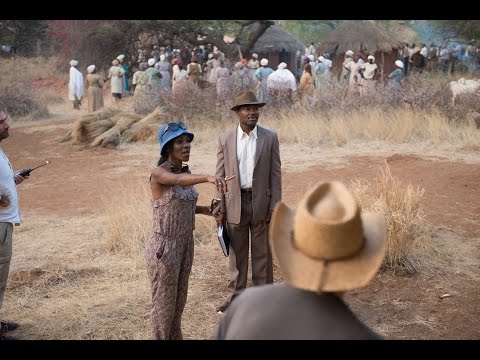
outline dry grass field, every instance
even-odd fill
[[[480,133],[472,120],[452,124],[440,113],[404,109],[391,110],[360,110],[347,114],[333,114],[327,119],[305,113],[289,113],[279,117],[262,111],[259,123],[278,132],[281,144],[283,198],[287,205],[294,207],[308,188],[318,181],[341,180],[352,189],[364,208],[381,211],[387,216],[389,229],[387,258],[382,269],[368,286],[347,294],[346,300],[364,322],[388,339],[480,339]],[[13,255],[5,300],[0,317],[22,324],[12,335],[21,339],[150,339],[149,309],[151,297],[143,256],[144,243],[151,231],[148,178],[159,156],[159,145],[153,141],[122,144],[116,148],[88,147],[59,142],[86,111],[74,112],[69,103],[58,99],[48,105],[48,114],[42,119],[19,119],[11,123],[10,137],[0,144],[16,169],[35,166],[46,159],[52,163],[35,171],[18,189],[24,224],[15,228]],[[196,215],[195,253],[187,303],[183,318],[183,334],[186,339],[209,339],[222,315],[215,312],[215,307],[226,293],[228,278],[227,263],[216,238],[213,218]],[[217,134],[235,124],[235,117],[227,118],[223,121],[185,119],[195,135],[189,166],[194,173],[214,174]],[[197,185],[200,194],[199,204],[209,204],[214,192],[211,184]],[[131,97],[126,97],[119,108],[131,112]],[[275,267],[275,281],[282,281],[281,271]],[[63,96],[58,89],[52,95]]]

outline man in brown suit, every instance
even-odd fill
[[[387,233],[385,218],[381,213],[362,212],[352,193],[339,181],[317,183],[300,201],[295,211],[280,202],[275,209],[269,231],[270,246],[287,281],[247,289],[233,301],[221,320],[212,339],[219,340],[356,340],[383,339],[380,335],[370,329],[351,310],[342,298],[344,292],[366,286],[376,274],[384,259]]]
[[[258,126],[259,110],[265,103],[259,102],[252,91],[240,91],[235,98],[235,106],[230,109],[237,113],[239,121],[238,126],[221,134],[219,138],[216,176],[237,175],[229,186],[229,191],[225,195],[223,203],[222,216],[219,220],[226,223],[230,237],[229,267],[230,277],[228,288],[229,293],[224,301],[217,307],[217,311],[224,312],[232,300],[246,288],[248,268],[249,248],[251,242],[252,281],[254,286],[273,283],[273,269],[272,256],[268,242],[268,226],[274,208],[277,202],[281,200],[281,166],[278,137],[276,133],[265,128]]]

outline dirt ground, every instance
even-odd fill
[[[404,182],[425,188],[423,205],[428,221],[437,228],[439,238],[445,239],[436,244],[442,255],[437,267],[432,271],[407,276],[379,273],[369,286],[348,294],[346,298],[351,307],[370,325],[390,339],[480,339],[480,160],[472,163],[448,160],[444,158],[423,158],[419,155],[403,155],[392,153],[382,153],[377,149],[366,155],[357,156],[353,154],[343,157],[343,161],[334,165],[330,162],[315,161],[301,171],[283,170],[284,199],[288,204],[296,204],[305,188],[319,180],[342,180],[347,182],[355,178],[372,179],[386,160],[393,174]],[[142,178],[156,159],[156,153],[147,155],[119,149],[88,149],[56,142],[71,128],[72,120],[55,119],[12,127],[10,138],[2,142],[2,147],[16,168],[33,167],[48,159],[51,164],[35,171],[30,178],[20,189],[20,204],[26,216],[25,222],[37,213],[59,219],[88,216],[99,195],[99,183],[111,187],[134,178]],[[440,298],[442,294],[450,294],[450,297]]]

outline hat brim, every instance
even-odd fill
[[[165,138],[164,140],[162,137],[160,144],[160,154],[163,155],[163,150],[168,143],[177,137],[186,134],[189,136],[191,142],[193,140],[194,136],[195,135],[187,130],[182,129],[178,129],[174,131],[169,133]]]
[[[269,240],[271,248],[287,281],[293,286],[302,289],[315,292],[337,292],[346,291],[362,287],[368,284],[380,267],[384,258],[386,246],[385,240],[386,234],[386,226],[384,218],[379,214],[366,212],[361,214],[365,242],[361,250],[352,257],[331,261],[320,260],[308,256],[301,252],[294,244],[294,229],[293,225],[295,212],[280,201],[273,214],[269,232]]]
[[[239,107],[249,105],[258,105],[256,106],[261,107],[265,106],[266,103],[262,102],[251,102],[253,103],[248,103],[237,105],[231,108],[232,111],[236,111]]]

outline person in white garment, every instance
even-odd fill
[[[84,90],[84,78],[82,73],[78,69],[78,60],[71,60],[70,62],[69,85],[68,90],[69,88],[68,96],[69,100],[73,102],[74,109],[79,110],[83,96]]]

